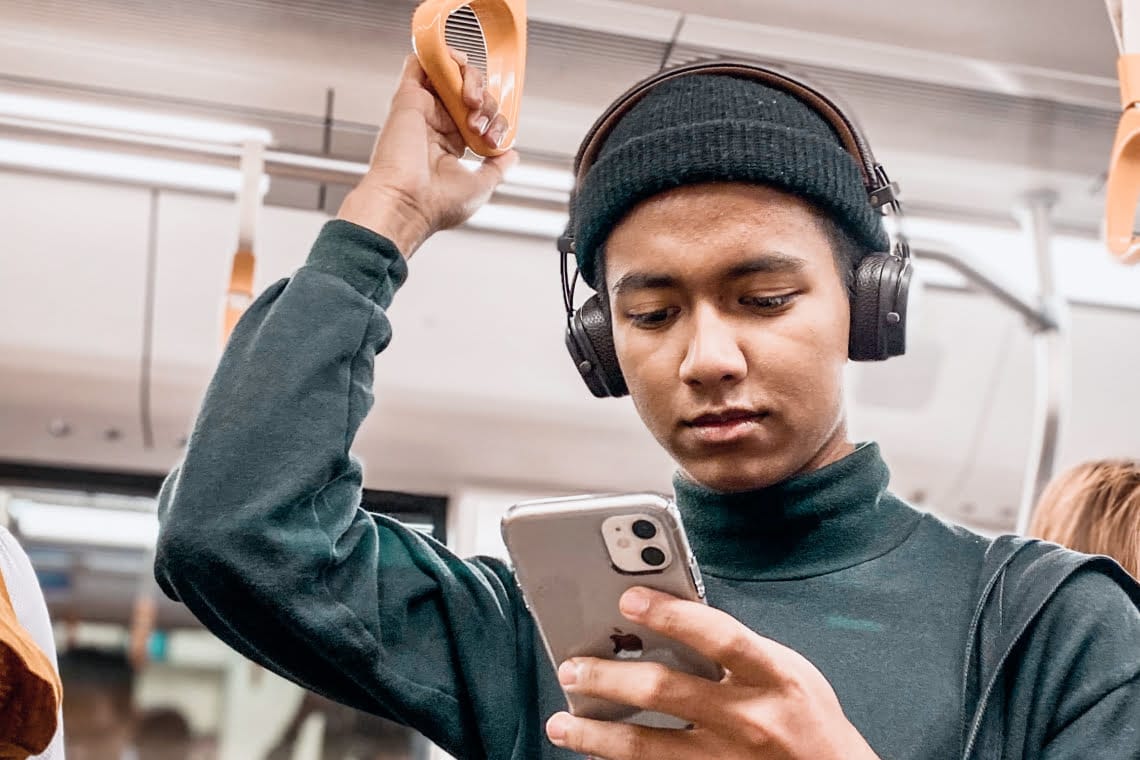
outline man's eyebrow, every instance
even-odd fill
[[[755,274],[795,273],[803,270],[806,265],[805,259],[778,252],[770,252],[736,263],[724,273],[724,277],[735,280]],[[632,272],[625,275],[615,282],[610,290],[616,295],[626,291],[644,290],[661,290],[678,286],[678,279],[670,275],[646,272]]]
[[[728,278],[735,279],[758,273],[795,273],[803,270],[807,262],[802,258],[779,252],[768,252],[733,265],[726,273]]]
[[[617,294],[628,291],[654,289],[668,289],[677,285],[677,279],[668,275],[640,272],[632,272],[621,277],[611,288],[612,293]]]

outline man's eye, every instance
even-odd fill
[[[792,293],[778,296],[755,296],[745,297],[741,299],[741,304],[765,311],[774,311],[779,310],[791,304],[797,294]]]
[[[636,313],[628,313],[627,317],[633,324],[639,327],[648,328],[660,327],[667,323],[676,313],[678,309],[670,308],[660,309],[646,312]]]

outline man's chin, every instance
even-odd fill
[[[681,462],[682,470],[689,479],[710,490],[726,493],[739,492],[762,489],[776,484],[790,477],[795,469],[771,457],[752,457],[722,455],[714,458]]]

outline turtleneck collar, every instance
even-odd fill
[[[922,516],[886,491],[890,474],[875,443],[859,445],[852,454],[819,470],[797,476],[765,489],[725,494],[708,489],[679,474],[673,479],[677,500],[692,547],[703,572],[723,578],[747,580],[786,580],[820,575],[850,567],[885,554],[908,538]]]

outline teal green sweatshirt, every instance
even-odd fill
[[[168,477],[161,494],[156,576],[166,593],[187,605],[209,629],[245,656],[325,696],[411,726],[459,758],[574,758],[546,741],[542,725],[565,703],[508,565],[491,558],[460,559],[436,542],[385,518],[361,511],[361,465],[349,454],[353,439],[372,402],[374,360],[392,336],[385,312],[408,269],[390,241],[345,221],[326,225],[304,267],[260,296],[238,325],[207,393],[182,464]],[[875,444],[868,444],[827,468],[754,493],[719,495],[678,477],[676,495],[713,605],[809,658],[830,681],[848,717],[884,760],[962,758],[981,683],[967,653],[986,626],[1018,627],[1002,671],[1006,676],[986,707],[1006,758],[1140,760],[1140,615],[1127,580],[1102,564],[1082,565],[1066,577],[1040,610],[1022,622],[1013,617],[1018,595],[1036,581],[1032,568],[1011,579],[985,570],[992,542],[915,510],[888,493],[888,471]],[[978,624],[984,599],[991,607]]]

